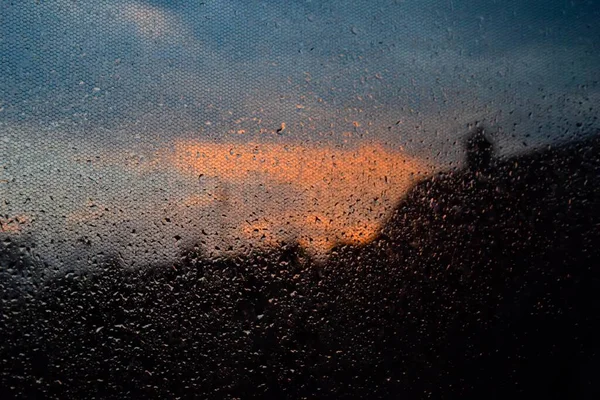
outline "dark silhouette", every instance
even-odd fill
[[[600,283],[600,138],[593,138],[494,162],[490,145],[467,141],[469,169],[436,175],[417,184],[400,203],[378,239],[362,248],[347,246],[336,249],[327,263],[316,265],[295,246],[231,260],[210,260],[191,250],[175,267],[130,271],[112,263],[89,273],[73,273],[42,283],[35,291],[12,289],[32,273],[31,261],[15,242],[3,242],[0,326],[0,387],[5,398],[79,398],[83,397],[112,398],[365,398],[414,399],[599,398],[600,297],[596,294]],[[474,182],[473,171],[487,170],[485,184]]]
[[[486,135],[486,130],[478,124],[476,124],[467,137],[466,144],[466,152],[467,164],[470,171],[474,173],[481,172],[488,172],[490,168],[494,150],[494,146]]]

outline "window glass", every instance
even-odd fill
[[[70,0],[0,1],[0,388],[7,398],[153,397],[162,398],[472,398],[529,395],[589,398],[598,394],[597,299],[600,227],[599,124],[600,6],[593,0],[293,0],[102,0],[91,2]]]

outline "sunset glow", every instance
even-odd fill
[[[167,159],[180,173],[198,181],[216,178],[224,186],[251,186],[262,192],[250,198],[231,189],[226,196],[214,197],[214,202],[227,206],[226,218],[238,220],[240,234],[248,240],[272,245],[291,239],[314,253],[324,253],[337,244],[363,244],[373,239],[389,212],[419,173],[426,173],[425,163],[397,151],[392,151],[380,145],[367,145],[354,148],[292,144],[221,144],[192,141],[178,141]],[[206,200],[195,194],[184,201],[186,205],[206,204]]]
[[[61,143],[49,152],[39,148],[26,147],[27,141],[10,141],[17,151],[22,148],[49,167],[34,172],[44,174],[33,184],[21,185],[22,179],[12,180],[3,187],[7,196],[24,196],[31,201],[8,201],[18,207],[4,210],[1,229],[3,234],[24,236],[34,233],[38,246],[56,246],[56,236],[65,237],[63,254],[72,254],[75,259],[83,260],[88,251],[101,251],[117,257],[127,264],[157,263],[174,258],[186,250],[197,246],[208,256],[229,256],[259,249],[275,248],[284,243],[299,245],[315,258],[325,258],[335,245],[362,245],[374,239],[392,211],[412,184],[430,173],[435,167],[399,150],[382,144],[343,145],[328,143],[219,142],[184,139],[173,139],[154,145],[126,143],[104,151],[81,151],[76,141]],[[35,226],[53,226],[51,231],[34,231]],[[29,170],[19,170],[29,177]]]

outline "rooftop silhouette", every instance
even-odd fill
[[[15,289],[19,278],[35,276],[35,266],[15,242],[2,243],[2,293],[0,385],[9,396],[79,397],[92,391],[105,399],[122,395],[168,397],[177,396],[275,398],[421,398],[425,392],[434,397],[465,399],[526,397],[563,398],[597,398],[600,390],[596,378],[600,370],[598,347],[600,298],[596,295],[600,274],[600,141],[599,136],[491,163],[493,150],[480,130],[467,142],[468,168],[432,176],[416,184],[398,205],[379,237],[365,246],[338,246],[325,264],[314,264],[301,247],[293,245],[234,259],[208,259],[192,249],[177,264],[154,269],[126,270],[115,263],[95,272],[72,272],[60,278],[40,283],[34,292]],[[473,170],[488,169],[484,184],[473,182]]]
[[[492,158],[494,155],[494,147],[486,132],[485,128],[478,124],[468,133],[466,140],[466,156],[468,168],[472,172],[485,172],[489,170],[491,166]]]

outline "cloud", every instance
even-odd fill
[[[373,238],[407,188],[421,176],[431,171],[431,166],[402,152],[379,145],[339,146],[292,143],[218,143],[195,140],[183,140],[156,146],[141,143],[140,150],[133,151],[133,146],[100,146],[92,152],[85,142],[57,139],[33,144],[25,139],[32,132],[20,131],[5,137],[0,150],[5,154],[13,154],[5,163],[7,182],[0,189],[6,202],[1,205],[3,234],[18,234],[23,240],[34,242],[44,258],[54,265],[88,267],[96,257],[117,258],[126,265],[162,264],[176,259],[183,250],[198,245],[208,255],[238,254],[283,243],[298,243],[314,255],[323,257],[336,244],[363,244]],[[27,163],[27,159],[36,159],[36,164]]]
[[[157,39],[180,34],[181,28],[177,23],[175,18],[165,11],[153,6],[136,3],[126,3],[122,8],[119,15],[126,21],[132,22],[135,26],[139,35],[144,38],[149,39]]]
[[[419,2],[371,1],[291,2],[287,3],[231,1],[183,2],[112,0],[91,3],[63,1],[4,6],[3,14],[0,73],[13,78],[0,86],[3,119],[43,125],[65,123],[117,132],[119,127],[140,123],[176,136],[213,124],[206,132],[216,137],[233,128],[234,120],[260,118],[268,130],[287,120],[292,132],[299,132],[293,123],[308,125],[307,116],[322,123],[318,130],[304,132],[311,141],[329,125],[342,126],[345,119],[372,123],[378,139],[408,146],[406,139],[426,130],[425,146],[446,146],[429,132],[462,128],[475,117],[510,125],[514,123],[507,116],[515,108],[533,108],[534,123],[546,123],[541,111],[562,95],[584,95],[599,86],[592,75],[599,60],[593,38],[593,8],[585,4],[569,6],[562,2],[502,2]],[[563,134],[566,123],[577,123],[570,114],[547,125],[553,139]],[[403,118],[413,128],[388,136],[387,127]],[[449,121],[450,126],[438,126],[436,121]],[[242,127],[250,137],[255,131]],[[456,136],[448,135],[448,142],[455,142]]]

